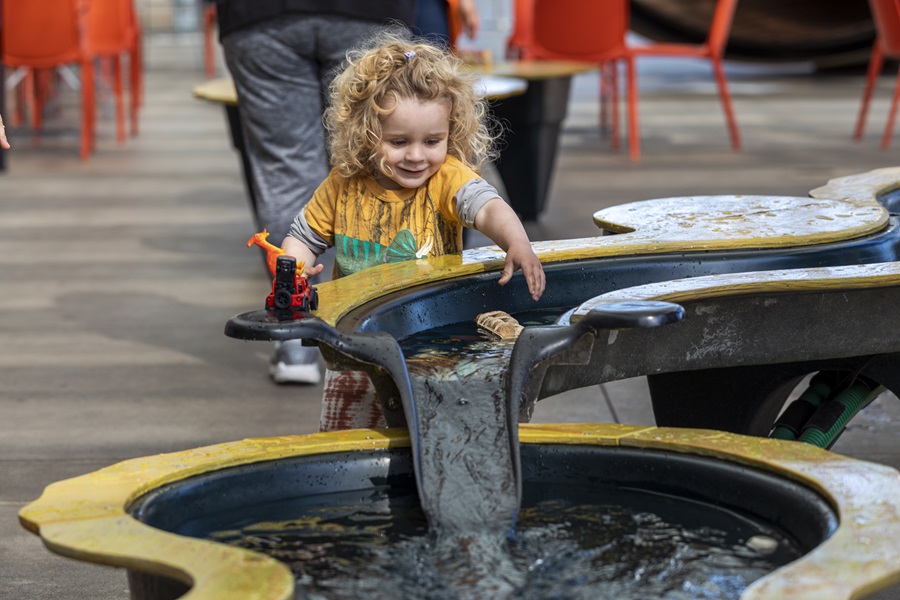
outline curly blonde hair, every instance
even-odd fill
[[[325,113],[325,124],[328,131],[331,164],[339,174],[349,177],[362,173],[376,174],[380,168],[375,158],[382,139],[382,118],[392,113],[400,99],[417,99],[421,101],[448,101],[450,109],[448,153],[478,172],[485,161],[496,156],[495,141],[499,134],[499,127],[490,117],[486,101],[474,91],[476,76],[461,70],[462,60],[424,41],[408,39],[394,31],[384,31],[364,47],[347,53],[347,66],[334,79],[330,88],[330,104]]]

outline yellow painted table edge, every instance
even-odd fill
[[[805,198],[741,196],[682,198],[651,200],[611,207],[595,214],[595,223],[623,231],[618,234],[576,239],[533,242],[532,246],[543,264],[628,255],[649,255],[661,253],[798,247],[855,239],[883,230],[889,222],[889,214],[875,199],[831,200],[816,200]],[[461,255],[452,255],[380,265],[356,274],[317,285],[321,302],[315,315],[333,326],[350,310],[383,296],[416,286],[475,274],[503,270],[505,254],[498,246],[465,250]],[[826,206],[835,217],[821,223],[827,231],[817,232],[811,227],[805,232],[790,234],[796,228],[771,226],[763,230],[753,228],[757,222],[767,223],[765,207],[777,206],[784,213],[799,213],[804,219],[819,218],[818,211]],[[699,232],[694,237],[684,238],[684,226],[673,231],[673,216],[666,206],[691,203],[693,208],[681,215],[682,222],[692,224]],[[743,206],[746,210],[745,223],[735,231],[736,214]],[[622,218],[622,223],[616,224],[597,216],[611,214]],[[719,212],[714,215],[703,207],[705,202],[710,207],[720,206]],[[732,203],[728,211],[720,208],[726,200]]]
[[[593,298],[578,306],[572,313],[571,320],[576,321],[592,310],[607,304],[628,301],[665,301],[675,303],[708,300],[716,298],[766,294],[818,292],[883,288],[900,286],[900,262],[842,266],[711,275],[654,283],[617,290]]]
[[[406,430],[351,430],[342,432],[251,439],[125,461],[86,475],[49,485],[40,498],[22,508],[18,515],[24,527],[39,535],[50,550],[73,558],[171,577],[193,586],[190,600],[251,599],[280,600],[293,597],[293,578],[282,564],[254,552],[171,534],[144,525],[127,514],[126,507],[136,498],[167,483],[230,467],[303,455],[409,446]],[[858,593],[876,591],[900,581],[900,478],[895,470],[880,465],[854,460],[802,443],[767,439],[714,431],[605,424],[546,424],[520,426],[521,443],[615,445],[688,453],[740,463],[788,477],[817,490],[833,503],[841,522],[834,536],[805,556],[753,583],[742,596],[743,600],[786,597],[822,600],[857,597]]]

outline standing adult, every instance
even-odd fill
[[[329,172],[322,116],[328,85],[348,50],[389,22],[398,22],[411,28],[415,16],[416,0],[216,0],[219,35],[227,65],[237,90],[248,169],[247,177],[253,191],[256,226],[267,230],[276,244],[285,238],[291,223]],[[299,339],[276,345],[269,372],[276,382],[318,383],[321,377],[316,348],[302,346]]]

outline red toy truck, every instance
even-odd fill
[[[316,288],[308,283],[308,279],[297,273],[296,258],[285,256],[278,256],[276,264],[276,270],[271,292],[266,299],[266,309],[273,310],[290,310],[307,312],[318,309],[318,294]]]

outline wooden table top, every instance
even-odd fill
[[[561,77],[569,77],[595,69],[599,66],[594,63],[574,61],[538,60],[523,60],[481,64],[471,64],[467,66],[483,76],[482,81],[486,88],[486,94],[491,99],[500,99],[523,93],[527,86],[527,81],[536,81]],[[232,80],[228,77],[206,81],[193,87],[193,94],[197,98],[224,105],[237,105],[237,95]]]
[[[508,61],[478,65],[467,65],[472,69],[480,73],[508,77],[514,77],[532,81],[562,77],[569,77],[590,71],[599,67],[596,63],[573,61],[541,60],[524,60],[520,61]]]
[[[492,100],[502,99],[522,94],[526,91],[528,83],[526,78],[513,77],[494,73],[485,73],[480,79],[477,86],[480,92]],[[207,81],[197,85],[193,89],[193,94],[196,98],[223,105],[236,106],[238,102],[235,86],[231,78],[226,77]]]
[[[198,85],[193,88],[193,95],[197,98],[220,104],[237,106],[237,96],[235,87],[231,78],[220,78],[207,81]]]

